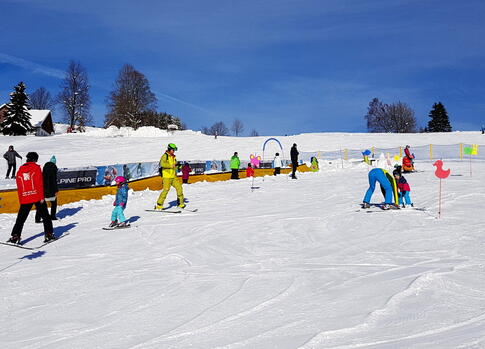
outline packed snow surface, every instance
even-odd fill
[[[284,175],[224,182],[183,185],[188,207],[200,209],[197,213],[170,214],[144,211],[153,205],[159,193],[151,191],[131,192],[125,213],[133,226],[129,229],[109,231],[100,229],[109,223],[114,196],[106,196],[101,200],[82,201],[62,206],[54,223],[56,235],[70,234],[38,250],[31,251],[0,245],[0,348],[226,348],[277,349],[318,348],[485,348],[485,231],[482,214],[485,210],[485,193],[483,186],[484,162],[475,161],[471,176],[469,161],[444,161],[444,169],[451,168],[451,176],[442,181],[442,213],[438,220],[438,181],[431,162],[420,161],[415,165],[420,172],[406,175],[416,209],[361,211],[359,206],[367,186],[368,167],[361,163],[322,162],[320,173],[300,173],[295,181]],[[37,150],[47,158],[54,154],[69,166],[108,163],[118,159],[124,162],[158,158],[165,143],[176,141],[181,154],[193,154],[193,159],[211,152],[216,158],[233,151],[248,152],[260,147],[265,138],[214,138],[188,133],[174,137],[150,138],[64,135],[47,138],[23,137],[0,137],[5,149],[11,142],[23,151]],[[351,135],[314,134],[280,138],[288,145],[296,141],[303,150],[333,149],[342,141],[349,146],[425,144],[431,136],[407,135],[400,141],[396,135]],[[39,246],[43,241],[42,225],[36,224],[31,213],[22,235],[28,246]],[[5,240],[9,237],[16,215],[0,214],[0,238]],[[459,143],[458,134],[448,135],[454,139],[446,142],[437,134],[431,142],[444,144]],[[464,142],[479,143],[478,134],[471,134]],[[381,202],[382,196],[377,188],[372,202]],[[166,203],[175,203],[175,193],[171,191]]]

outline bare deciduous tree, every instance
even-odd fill
[[[65,77],[61,83],[61,91],[58,97],[58,100],[61,105],[65,115],[65,119],[73,130],[76,124],[82,129],[87,123],[91,121],[89,87],[87,73],[84,67],[79,62],[71,61],[67,69]]]
[[[416,132],[416,121],[413,110],[405,103],[399,102],[388,105],[381,102],[375,97],[369,104],[368,112],[366,116],[368,129],[370,132],[393,133],[409,133]]]
[[[150,89],[149,83],[146,77],[131,65],[125,64],[120,71],[113,90],[108,97],[108,106],[109,110],[105,117],[105,127],[113,125],[118,127],[125,126],[136,128],[144,125],[144,120],[147,116],[151,117],[155,113],[157,100],[155,95]]]
[[[46,110],[51,109],[56,105],[56,101],[51,95],[44,87],[41,87],[37,89],[30,95],[29,101],[30,99],[30,108],[33,109]]]
[[[233,122],[231,129],[232,130],[234,135],[236,136],[240,136],[244,130],[244,126],[241,120],[240,120],[236,118]]]
[[[220,121],[215,123],[209,128],[204,126],[201,130],[202,133],[209,135],[227,136],[229,135],[229,131],[227,127],[224,123],[225,122]]]
[[[258,137],[259,135],[259,134],[256,129],[252,129],[250,133],[250,136],[253,137]]]

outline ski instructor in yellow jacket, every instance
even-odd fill
[[[162,177],[162,185],[163,189],[159,196],[155,209],[162,210],[164,202],[169,191],[171,186],[172,186],[176,189],[178,201],[178,207],[185,208],[183,192],[182,185],[180,179],[176,177],[177,167],[177,161],[174,153],[177,149],[176,145],[170,142],[166,151],[162,156],[159,164],[161,172]]]

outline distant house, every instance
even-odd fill
[[[28,111],[31,116],[31,123],[34,128],[35,136],[45,136],[49,135],[54,134],[54,125],[52,119],[51,110],[38,110],[32,109]],[[0,107],[0,123],[4,121],[6,115],[7,109],[7,104],[2,104]]]
[[[54,125],[52,119],[51,110],[38,110],[32,109],[28,111],[31,116],[31,123],[34,128],[35,136],[46,136],[54,134]]]
[[[0,124],[5,118],[5,117],[7,110],[7,104],[3,104],[1,105],[0,106]]]

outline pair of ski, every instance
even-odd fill
[[[179,208],[169,207],[171,208],[165,208],[160,210],[154,209],[147,209],[144,211],[151,212],[167,213],[172,214],[177,214],[185,212],[191,212],[193,213],[198,211],[198,209]]]
[[[38,246],[34,247],[26,246],[21,242],[17,244],[8,242],[0,242],[0,244],[19,248],[29,250],[38,250],[47,245],[59,240],[60,239],[70,234],[67,232],[63,234],[54,239],[48,241]]]
[[[400,208],[394,208],[384,209],[384,205],[380,204],[373,204],[369,205],[372,207],[368,208],[362,208],[356,211],[357,212],[361,212],[363,211],[367,213],[383,212],[392,211],[413,211],[411,210],[418,211],[427,211],[426,208],[421,208],[409,206],[407,206],[403,208],[399,207]]]

